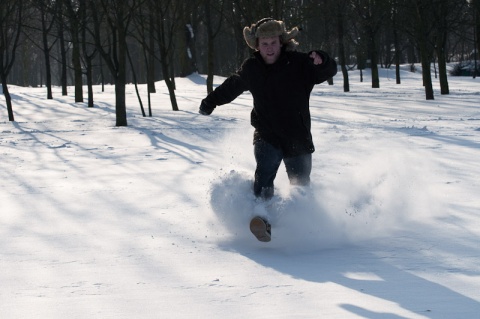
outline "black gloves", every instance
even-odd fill
[[[208,105],[207,104],[203,99],[202,101],[199,109],[199,113],[203,115],[210,115],[213,111],[215,107],[212,107]]]

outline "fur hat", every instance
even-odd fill
[[[299,29],[295,27],[289,31],[286,31],[285,25],[283,21],[275,20],[271,18],[264,18],[259,21],[255,24],[252,24],[251,27],[245,27],[243,31],[244,38],[248,46],[253,49],[257,49],[257,39],[261,37],[269,37],[280,36],[281,42],[287,49],[293,51],[298,44],[293,38],[299,33]]]

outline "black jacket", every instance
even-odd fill
[[[323,57],[323,63],[315,66],[309,54],[297,52],[283,51],[276,63],[269,65],[265,64],[259,52],[255,52],[254,56],[246,60],[238,71],[229,77],[203,100],[201,107],[202,111],[209,114],[216,106],[229,103],[245,91],[250,91],[253,97],[254,107],[251,113],[251,124],[255,129],[254,140],[262,139],[282,149],[286,157],[295,156],[313,152],[314,148],[311,133],[311,121],[309,107],[309,98],[314,85],[325,81],[337,73],[337,64],[324,51],[315,51]]]

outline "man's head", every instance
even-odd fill
[[[281,53],[282,44],[279,36],[275,36],[271,37],[261,37],[257,39],[257,49],[262,57],[266,64],[271,64],[275,63],[278,59]]]
[[[283,46],[284,46],[286,50],[294,50],[298,44],[293,38],[300,32],[296,27],[287,32],[283,21],[278,21],[270,18],[266,18],[257,22],[256,24],[252,24],[251,27],[245,27],[243,31],[244,37],[248,46],[253,49],[258,50],[264,59],[266,63],[273,63],[277,60]]]

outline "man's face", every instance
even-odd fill
[[[261,37],[258,40],[258,49],[260,53],[266,64],[271,64],[275,63],[280,55],[282,46],[280,40],[279,35],[274,37],[267,37],[269,38]]]

